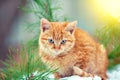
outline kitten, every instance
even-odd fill
[[[106,80],[107,78],[106,72],[108,64],[108,60],[106,51],[103,46],[93,40],[89,35],[89,34],[82,30],[78,28],[76,28],[77,21],[71,22],[50,22],[47,20],[43,18],[41,20],[41,32],[40,36],[39,41],[40,48],[39,46],[40,51],[39,53],[44,63],[45,61],[48,66],[49,66],[53,65],[54,67],[52,68],[58,68],[58,70],[55,74],[56,78],[60,78],[77,74],[77,75],[84,76],[98,75],[98,76],[102,77],[103,80]],[[80,72],[81,70],[82,72],[82,73]]]

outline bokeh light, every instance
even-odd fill
[[[120,17],[120,0],[94,0],[99,9],[101,9],[102,12],[112,16],[116,18]]]

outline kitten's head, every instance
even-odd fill
[[[69,51],[72,47],[73,49],[73,47],[75,43],[74,33],[76,25],[77,22],[75,21],[70,23],[66,22],[50,22],[47,20],[43,18],[41,20],[41,32],[39,42],[40,47],[44,52],[54,56],[56,56],[60,54],[65,53],[67,51]]]

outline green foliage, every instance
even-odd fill
[[[55,70],[47,69],[46,65],[42,62],[40,56],[37,55],[39,54],[34,51],[35,50],[23,48],[21,49],[14,49],[13,51],[13,48],[10,52],[12,53],[12,55],[10,55],[8,60],[2,63],[6,66],[6,67],[2,69],[1,70],[1,75],[0,79],[1,78],[4,80],[46,80],[48,79],[48,75],[54,72],[55,72]],[[13,55],[13,53],[14,53],[16,54]]]
[[[60,17],[64,18],[63,19],[63,20],[67,20],[67,19],[64,15],[64,17],[58,15],[54,13],[62,9],[62,5],[57,3],[61,3],[59,1],[51,0],[34,0],[33,7],[38,13],[35,12],[35,13],[37,16],[37,17],[41,18],[45,18],[49,20],[50,21],[59,21],[60,19]],[[53,5],[54,5],[54,6],[53,7]]]
[[[38,47],[38,43],[40,31],[40,20],[41,18],[45,18],[49,20],[50,21],[61,21],[59,20],[65,21],[67,20],[67,16],[66,18],[65,14],[61,15],[59,15],[56,13],[60,11],[61,9],[62,11],[62,6],[63,6],[60,1],[50,0],[32,0],[29,5],[28,7],[22,7],[21,9],[25,11],[26,12],[34,14],[36,19],[36,22],[30,23],[32,22],[28,23],[27,22],[26,30],[30,32],[33,32],[34,33],[34,37],[27,43],[28,47],[38,48],[36,47]]]
[[[67,20],[67,18],[66,17],[62,17],[55,14],[54,13],[61,9],[61,5],[60,4],[58,5],[59,2],[58,2],[51,0],[32,0],[30,3],[30,7],[24,7],[20,8],[23,10],[27,13],[34,14],[36,18],[36,21],[32,23],[27,23],[26,30],[24,31],[28,31],[34,33],[34,37],[25,44],[26,45],[21,46],[21,49],[17,50],[19,49],[10,50],[11,54],[9,57],[9,59],[2,63],[5,65],[5,68],[2,68],[0,71],[0,79],[5,80],[45,80],[49,79],[48,76],[50,74],[56,71],[57,70],[51,70],[51,68],[48,69],[45,64],[45,63],[42,62],[40,57],[38,53],[38,43],[40,31],[40,20],[41,18],[45,18],[49,20],[50,21],[58,21],[62,18],[63,20]],[[53,4],[57,4],[57,6],[52,6]],[[15,53],[17,54],[12,54]],[[31,6],[32,4],[32,8]],[[26,47],[28,48],[25,48]]]
[[[58,12],[62,11],[62,7],[63,5],[61,1],[57,0],[31,0],[33,1],[29,1],[29,5],[25,7],[21,7],[21,9],[28,13],[31,13],[35,15],[37,19],[41,20],[39,19],[44,18],[45,18],[50,21],[52,22],[55,21],[61,21],[59,20],[66,21],[68,18],[66,14],[65,16],[65,13],[58,14]]]
[[[108,55],[110,63],[110,67],[114,66],[114,65],[119,63],[120,59],[120,22],[117,20],[113,20],[111,21],[106,25],[98,30],[97,29],[96,35],[100,43],[104,44],[104,45],[106,48],[108,52]]]

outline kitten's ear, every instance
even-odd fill
[[[74,22],[69,23],[65,29],[65,30],[70,32],[72,35],[76,27],[77,21],[72,21]]]
[[[50,23],[47,19],[43,18],[41,20],[41,28],[42,32],[44,32],[50,28]]]

